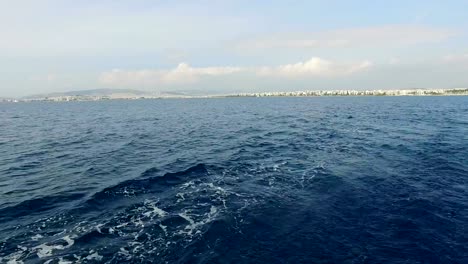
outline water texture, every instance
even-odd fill
[[[0,104],[0,263],[276,263],[468,263],[468,97],[334,97],[330,98],[256,98],[196,99]]]

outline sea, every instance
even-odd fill
[[[88,102],[0,103],[0,263],[409,263],[468,263],[468,96],[430,96],[426,97],[290,97],[122,100]]]

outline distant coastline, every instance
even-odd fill
[[[148,99],[192,98],[222,98],[245,97],[327,97],[336,96],[340,97],[347,96],[468,96],[468,88],[453,88],[451,89],[412,89],[390,90],[314,90],[304,91],[282,92],[271,92],[243,93],[219,95],[199,95],[195,96],[175,94],[168,94],[160,95],[147,93],[135,90],[125,90],[125,92],[107,89],[95,90],[87,90],[94,92],[81,91],[62,93],[57,93],[46,95],[18,98],[0,98],[0,102],[9,102],[13,103],[22,102],[60,102],[83,101],[127,100]],[[100,93],[95,92],[100,90]]]
[[[451,89],[412,89],[390,90],[329,90],[307,91],[283,92],[273,92],[251,93],[244,93],[233,95],[228,95],[228,97],[309,97],[332,96],[443,96],[464,95],[468,95],[468,88],[455,88]]]

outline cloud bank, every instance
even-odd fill
[[[156,69],[134,70],[127,70],[115,69],[101,74],[99,78],[100,83],[109,86],[141,86],[172,85],[191,84],[212,77],[220,77],[242,73],[260,78],[272,77],[289,79],[294,78],[304,78],[313,77],[330,78],[354,74],[369,69],[373,64],[369,61],[364,61],[351,63],[330,61],[316,57],[314,57],[306,61],[276,66],[246,67],[219,66],[213,67],[193,67],[186,63],[180,63],[176,68],[167,70]]]
[[[256,70],[256,73],[261,76],[278,76],[290,78],[304,77],[307,76],[330,77],[352,74],[362,71],[371,67],[372,63],[370,61],[366,61],[355,63],[339,63],[323,59],[316,57],[310,58],[310,60],[293,64],[282,65],[275,67],[262,67]]]
[[[447,55],[443,57],[443,61],[447,63],[464,63],[468,62],[468,53],[466,54],[455,54]]]
[[[113,85],[117,84],[120,85],[138,85],[167,84],[184,84],[197,82],[202,77],[218,76],[231,74],[242,71],[244,69],[237,67],[213,67],[195,68],[186,63],[180,63],[177,67],[171,70],[143,70],[129,71],[117,69],[107,72],[101,74],[100,78],[100,82],[104,84]]]

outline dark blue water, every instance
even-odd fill
[[[337,97],[331,98],[257,98],[109,101],[96,102],[0,104],[0,262],[49,263],[92,263],[96,262],[167,263],[468,263],[468,97]]]

